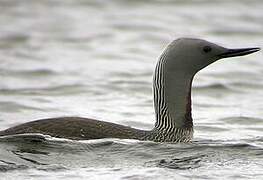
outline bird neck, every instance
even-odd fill
[[[191,89],[193,77],[195,75],[188,74],[184,71],[180,70],[176,71],[170,67],[169,61],[173,61],[167,57],[165,52],[160,58],[156,66],[153,81],[154,103],[155,113],[156,117],[156,121],[154,129],[155,130],[166,133],[167,132],[174,131],[177,129],[187,129],[192,130],[193,125],[191,111]]]

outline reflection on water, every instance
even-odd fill
[[[43,0],[39,1],[29,0],[2,0],[0,4],[0,79],[0,130],[13,125],[35,119],[58,116],[73,115],[91,117],[146,129],[152,128],[154,121],[151,88],[152,74],[157,58],[168,42],[181,36],[200,37],[231,47],[263,46],[262,40],[263,34],[262,12],[263,4],[260,0],[223,0],[219,1],[199,0],[184,1],[158,0],[147,1],[111,0],[86,1],[82,0]],[[119,140],[108,140],[81,142],[54,139],[40,135],[34,138],[16,137],[7,141],[0,139],[0,172],[4,172],[7,179],[36,177],[40,179],[73,178],[148,179],[162,179],[187,178],[202,179],[229,178],[260,179],[262,166],[263,106],[262,102],[263,72],[262,52],[250,56],[220,61],[201,72],[194,80],[193,97],[193,111],[196,143],[190,144],[168,144]]]

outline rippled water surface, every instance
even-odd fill
[[[0,0],[0,130],[21,123],[40,118],[75,115],[100,119],[144,129],[152,129],[154,121],[154,114],[152,106],[152,76],[154,67],[158,57],[166,45],[172,40],[182,36],[199,37],[230,47],[263,47],[263,2],[259,0],[191,0],[187,1],[179,0],[99,0],[95,1],[83,0]],[[199,73],[195,78],[193,86],[193,113],[195,129],[194,140],[192,144],[176,144],[145,142],[130,140],[110,139],[86,141],[73,141],[38,135],[33,143],[26,137],[11,137],[7,139],[0,139],[0,167],[1,179],[111,179],[263,179],[263,60],[262,51],[249,56],[219,61]]]

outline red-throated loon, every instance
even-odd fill
[[[20,134],[31,133],[39,133],[56,137],[80,140],[107,138],[113,138],[132,139],[147,140],[161,142],[188,142],[192,139],[193,133],[193,125],[191,111],[191,88],[194,75],[200,70],[222,58],[246,55],[261,50],[258,48],[228,49],[210,42],[201,39],[183,38],[172,41],[165,50],[160,57],[154,73],[153,84],[154,104],[156,121],[153,129],[149,131],[137,129],[113,123],[86,118],[74,117],[51,118],[38,120],[15,126],[0,132],[0,136]]]

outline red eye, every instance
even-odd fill
[[[211,51],[213,49],[209,46],[204,46],[203,49],[204,52],[207,53]]]

